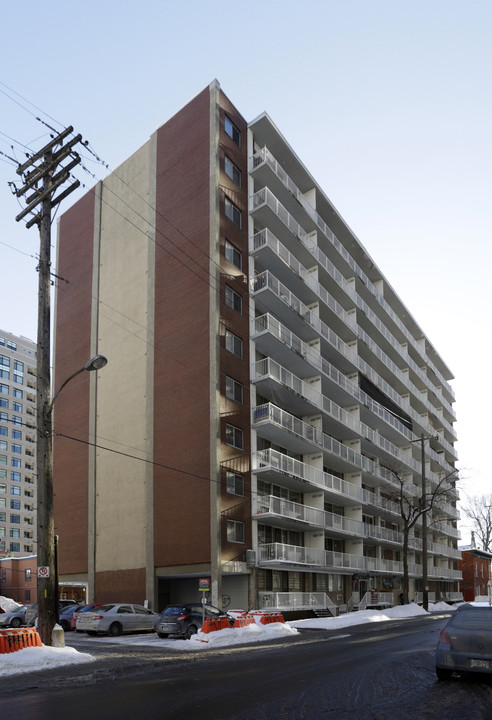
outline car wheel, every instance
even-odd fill
[[[120,623],[115,622],[111,624],[108,630],[108,635],[115,637],[120,636],[122,633],[123,629]]]
[[[185,639],[190,639],[193,635],[197,633],[197,627],[193,625],[189,625],[184,634]]]
[[[21,622],[19,618],[13,618],[10,623],[10,627],[13,628],[19,628],[21,624]]]
[[[452,674],[452,670],[444,668],[438,667],[436,665],[436,673],[438,680],[449,680]]]
[[[168,638],[169,634],[167,633],[162,633],[158,632],[158,637],[162,639]]]

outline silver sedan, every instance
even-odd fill
[[[99,633],[105,633],[114,637],[126,633],[147,631],[154,632],[154,625],[159,615],[140,605],[119,603],[100,605],[92,611],[79,614],[76,623],[76,629],[92,635]]]

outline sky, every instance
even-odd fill
[[[36,340],[38,231],[14,220],[21,208],[7,183],[16,180],[15,165],[6,155],[22,163],[26,149],[36,151],[49,141],[49,128],[35,118],[39,117],[57,131],[72,124],[110,169],[114,169],[147,140],[151,134],[215,79],[248,122],[266,111],[392,285],[454,374],[461,497],[491,494],[488,448],[489,415],[481,362],[492,354],[490,323],[491,290],[492,166],[492,3],[488,0],[254,0],[227,6],[217,0],[86,0],[83,4],[69,0],[3,3],[0,86],[0,183],[0,262],[3,297],[0,329]],[[110,171],[88,153],[77,175],[88,190]],[[462,543],[469,542],[469,527],[462,525]],[[63,202],[64,212],[81,192]]]
[[[93,662],[97,657],[83,651],[83,643],[85,639],[92,643],[98,640],[102,643],[167,647],[184,652],[206,650],[211,648],[241,645],[270,640],[299,633],[299,629],[323,629],[327,630],[346,629],[356,625],[368,623],[402,619],[430,614],[418,605],[412,604],[380,610],[368,610],[349,613],[338,617],[328,618],[311,618],[285,623],[273,623],[265,625],[257,623],[236,629],[226,629],[206,634],[200,631],[189,640],[169,639],[159,639],[155,633],[144,635],[128,635],[110,639],[104,636],[97,638],[77,634],[78,650],[70,645],[74,632],[65,635],[66,647],[41,647],[25,648],[16,652],[1,655],[0,679],[10,675],[37,670],[42,666],[45,670],[60,666]],[[455,607],[442,603],[429,604],[429,612],[448,612]]]

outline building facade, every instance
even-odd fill
[[[198,596],[198,579],[210,578],[212,600],[223,607],[341,607],[379,590],[392,600],[401,593],[403,528],[397,500],[400,487],[418,504],[423,470],[430,489],[447,477],[452,486],[456,456],[451,372],[379,270],[266,113],[248,124],[215,82],[155,132],[148,142],[62,216],[59,225],[57,272],[70,281],[57,291],[55,361],[56,386],[95,353],[107,355],[108,367],[71,382],[58,398],[55,413],[55,531],[59,536],[60,577],[64,585],[86,583],[88,600],[148,600],[154,608]],[[420,521],[410,533],[408,558],[411,596],[422,591],[423,557],[425,553],[430,589],[442,598],[458,591],[457,498],[453,488],[428,514],[426,538]]]
[[[477,598],[485,598],[489,596],[489,587],[492,581],[492,553],[471,547],[465,549],[461,547],[461,558],[459,567],[462,572],[462,581],[460,586],[465,602],[473,601]]]
[[[29,604],[37,602],[37,571],[36,556],[29,555],[24,557],[6,557],[0,558],[0,595],[12,599],[21,604]]]
[[[36,344],[24,337],[18,337],[0,329],[0,556],[23,556],[36,551],[36,364]]]

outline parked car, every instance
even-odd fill
[[[72,630],[76,630],[76,622],[80,612],[87,612],[93,610],[98,607],[100,607],[103,603],[93,604],[82,605],[77,608],[71,617],[71,626]]]
[[[449,679],[454,672],[467,672],[492,673],[492,607],[488,603],[478,602],[473,602],[460,605],[440,633],[436,653],[436,673],[439,680]]]
[[[76,631],[84,631],[89,634],[106,633],[111,636],[118,636],[125,632],[148,631],[153,633],[158,614],[140,605],[119,603],[101,605],[92,611],[80,613],[76,622]]]
[[[29,626],[34,626],[37,624],[38,610],[38,603],[27,606],[26,615],[26,624]],[[59,613],[66,607],[73,605],[79,606],[74,600],[59,600]]]
[[[191,603],[170,605],[161,612],[155,626],[155,630],[160,638],[166,638],[170,635],[177,635],[182,636],[188,639],[197,632],[202,627],[204,618],[216,618],[225,614],[229,617],[229,621],[232,627],[234,618],[223,612],[214,606],[209,604]]]
[[[26,616],[27,606],[20,606],[14,610],[10,611],[2,611],[0,614],[0,627],[4,628],[7,627],[14,628],[18,628],[26,624]]]
[[[72,629],[71,621],[73,616],[75,612],[79,610],[82,606],[75,604],[70,604],[61,608],[59,612],[59,617],[58,622],[65,632],[71,631]]]

